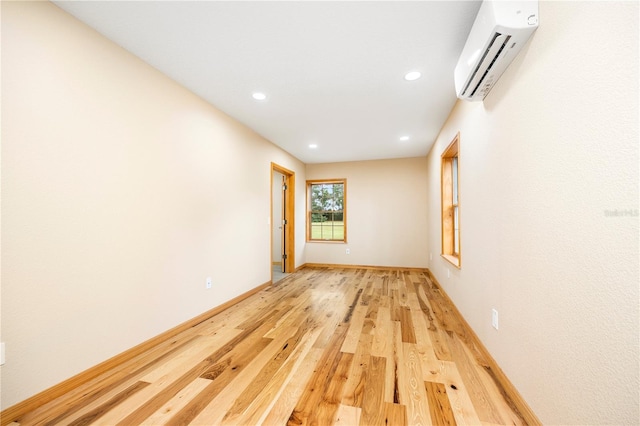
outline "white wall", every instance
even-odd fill
[[[426,158],[416,158],[322,164],[308,164],[306,168],[307,179],[324,179],[347,178],[346,200],[347,206],[347,243],[308,242],[306,248],[306,260],[310,263],[317,263],[407,267],[427,267],[427,189]],[[346,248],[350,248],[350,254],[346,256]]]
[[[6,342],[7,362],[2,368],[2,405],[3,409],[253,288],[270,280],[270,181],[272,161],[297,173],[297,212],[304,212],[304,165],[48,2],[2,2],[2,341]],[[296,265],[304,263],[304,221],[297,223]],[[205,277],[213,277],[213,290],[205,290]]]
[[[544,424],[640,424],[639,405],[638,345],[639,341],[638,200],[638,15],[638,2],[540,2],[540,28],[483,103],[457,103],[429,156],[429,250],[435,254],[430,268],[496,360]],[[457,270],[435,255],[440,252],[440,154],[460,130],[460,183],[462,270]],[[491,308],[499,310],[500,330],[491,329]],[[616,210],[627,213],[623,216],[610,216]],[[448,279],[446,269],[453,271]]]

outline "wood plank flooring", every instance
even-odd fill
[[[286,425],[406,425],[525,424],[505,390],[495,382],[485,360],[447,300],[424,272],[368,269],[306,268],[279,282],[53,401],[15,420],[18,425]]]

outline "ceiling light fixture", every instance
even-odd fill
[[[421,73],[418,71],[412,71],[405,74],[404,79],[408,81],[413,81],[418,79],[421,77]]]
[[[401,141],[407,141],[411,138],[408,136],[403,136],[398,139]]]
[[[254,92],[252,95],[253,99],[260,101],[264,100],[266,99],[266,95],[264,93],[258,92]]]
[[[319,146],[316,144],[310,144],[307,146],[311,149],[315,149]]]

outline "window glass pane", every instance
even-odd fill
[[[322,199],[322,185],[311,185],[311,205],[310,207],[312,212],[321,211],[323,210]]]
[[[323,210],[328,211],[332,210],[331,209],[333,197],[333,184],[324,184],[323,187],[323,197],[322,202],[323,206]]]
[[[454,206],[454,228],[455,230],[459,229],[458,222],[458,207],[456,206]]]
[[[453,204],[456,205],[458,204],[458,158],[457,156],[452,158],[452,178],[453,184],[452,182],[453,190]]]
[[[319,223],[312,223],[311,230],[311,238],[314,239],[321,239],[322,237],[322,225]]]
[[[333,229],[333,239],[339,240],[343,240],[344,238],[344,226],[342,222],[334,222]]]
[[[454,253],[457,254],[459,253],[459,210],[457,206],[455,206],[454,209],[454,242],[453,240],[454,246]]]
[[[334,187],[334,194],[333,201],[332,210],[337,211],[343,211],[344,207],[344,185],[342,184],[335,184]]]
[[[321,239],[326,240],[334,240],[335,238],[334,233],[333,222],[329,221],[323,223],[322,228],[322,235]]]
[[[454,232],[454,254],[458,255],[459,253],[459,231],[456,229]]]

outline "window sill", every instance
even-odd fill
[[[305,242],[310,243],[320,243],[339,244],[347,244],[347,242],[346,241],[332,240],[308,240]]]
[[[460,258],[455,256],[443,254],[440,256],[443,258],[454,266],[459,269],[461,269],[460,262]]]

